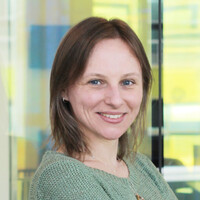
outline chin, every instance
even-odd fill
[[[119,129],[118,131],[114,131],[113,133],[113,131],[107,132],[107,135],[106,132],[104,132],[103,137],[109,140],[116,140],[120,138],[126,131],[120,132],[119,133]]]

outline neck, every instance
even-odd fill
[[[95,141],[93,141],[92,146],[90,143],[89,149],[91,153],[92,154],[85,154],[83,161],[83,163],[87,166],[101,170],[119,177],[127,178],[129,176],[129,172],[127,167],[123,160],[119,160],[117,159],[118,145],[118,140],[113,141],[109,140],[111,141],[101,142],[103,141],[95,143]]]
[[[87,155],[85,155],[85,160],[94,160],[102,162],[107,163],[115,164],[117,161],[118,144],[118,140],[113,140],[111,141],[104,141],[95,143],[94,140],[89,146],[89,147],[91,154]]]

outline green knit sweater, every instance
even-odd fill
[[[89,167],[77,160],[59,153],[52,151],[46,152],[40,165],[33,178],[30,188],[29,200],[101,200],[136,200],[135,196],[136,192],[146,200],[175,200],[177,199],[158,171],[147,157],[139,153],[138,152],[133,163],[129,160],[125,160],[129,170],[129,178],[120,178],[118,177],[100,170]]]

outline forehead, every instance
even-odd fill
[[[106,39],[102,40],[95,45],[89,57],[87,62],[85,72],[83,73],[88,73],[91,71],[95,71],[93,70],[100,72],[112,70],[116,70],[116,71],[120,69],[121,72],[127,73],[127,71],[135,71],[141,72],[141,68],[138,59],[130,48],[122,39],[118,38],[114,39]]]
[[[117,54],[119,48],[123,50],[124,54],[132,54],[132,56],[135,56],[135,53],[133,51],[125,41],[120,38],[109,38],[107,39],[103,39],[98,42],[97,43],[93,48],[90,54],[89,58],[95,54],[98,53],[102,52],[103,53],[104,51],[108,52],[112,51],[114,53],[112,54]],[[121,51],[120,53],[122,53]]]

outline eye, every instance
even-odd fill
[[[134,83],[134,81],[130,80],[123,80],[122,83],[122,85],[129,86],[129,85],[133,85]]]
[[[94,85],[99,85],[103,82],[99,80],[91,80],[90,82],[89,80],[89,84]]]

